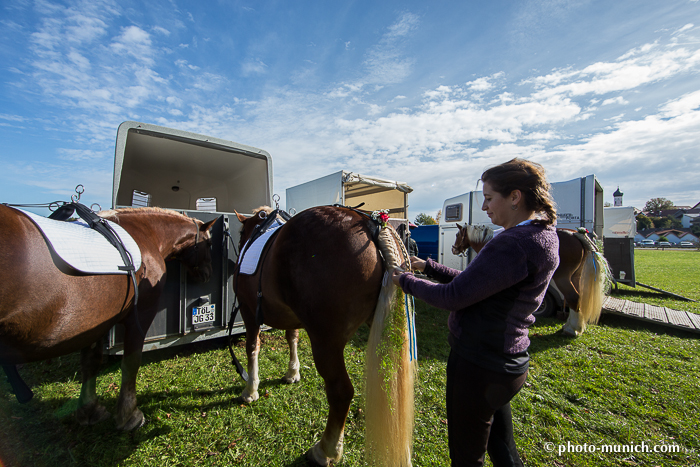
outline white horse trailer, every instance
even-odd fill
[[[270,205],[272,201],[272,157],[263,150],[220,139],[154,125],[129,121],[121,124],[117,131],[112,199],[112,208],[151,206],[173,209],[206,222],[219,217],[212,230],[212,257],[213,275],[208,283],[198,284],[188,280],[185,268],[175,261],[168,263],[166,285],[160,300],[159,311],[147,332],[144,351],[225,336],[234,300],[234,286],[232,276],[239,239],[240,223],[234,213],[249,214],[260,205]],[[123,335],[119,326],[115,326],[109,333],[107,349],[110,354],[122,353]],[[244,332],[240,315],[234,325],[234,333]]]
[[[567,181],[552,183],[552,194],[557,207],[557,227],[573,229],[584,227],[601,238],[603,233],[603,189],[594,174]],[[494,229],[501,228],[492,224],[485,211],[481,209],[484,199],[482,191],[472,191],[446,200],[443,204],[442,213],[439,224],[438,253],[438,262],[455,269],[464,270],[475,254],[471,247],[465,255],[453,255],[451,248],[455,242],[458,230],[456,224],[486,225]],[[537,315],[551,315],[558,308],[562,308],[564,301],[562,295],[552,283]]]

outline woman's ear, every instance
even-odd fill
[[[517,205],[520,201],[522,198],[522,193],[521,191],[516,189],[511,192],[510,197],[513,205]]]

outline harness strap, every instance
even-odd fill
[[[337,203],[331,205],[335,207],[340,207],[352,210],[366,217],[371,220],[374,227],[372,231],[372,239],[376,245],[378,242],[379,234],[382,228],[380,223],[375,219],[373,219],[369,213],[358,208],[362,207],[365,203],[364,202],[354,207],[348,206]]]
[[[232,332],[234,323],[240,309],[238,301],[238,281],[241,263],[248,248],[241,248],[241,252],[236,252],[235,246],[229,232],[226,232],[236,253],[237,259],[234,271],[235,276],[234,289],[234,301],[230,318],[228,325],[228,342],[229,352],[232,358],[232,363],[243,380],[248,382],[248,375],[236,356],[233,350],[233,343]],[[278,215],[287,222],[292,217],[285,211],[277,209],[268,215],[267,219],[261,224],[255,227],[254,231],[247,243],[248,247],[274,223]],[[261,259],[259,272],[260,276],[257,298],[256,311],[256,322],[258,326],[263,324],[264,317],[261,304],[262,300],[262,270],[265,259],[270,248],[268,247]],[[276,237],[277,231],[272,235],[271,242]]]
[[[99,216],[86,206],[76,201],[69,203],[65,203],[54,211],[49,218],[54,220],[65,221],[76,212],[87,223],[89,227],[101,233],[118,251],[125,265],[117,268],[128,272],[134,288],[134,310],[136,318],[136,324],[141,335],[145,335],[138,319],[137,304],[138,306],[138,286],[135,274],[135,268],[131,256],[124,246],[122,241],[107,221]]]

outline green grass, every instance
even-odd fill
[[[697,249],[675,250],[635,249],[635,267],[636,281],[644,284],[695,300],[695,302],[684,301],[651,290],[640,286],[634,288],[619,284],[618,291],[612,290],[610,295],[623,299],[632,300],[689,312],[700,313],[700,253]]]
[[[323,382],[314,369],[308,338],[302,331],[300,346],[302,382],[288,387],[278,381],[286,369],[287,350],[282,331],[265,332],[260,361],[261,399],[248,407],[232,403],[244,387],[220,341],[211,341],[184,348],[146,353],[138,384],[138,399],[148,423],[132,433],[115,433],[113,420],[94,427],[82,427],[72,418],[80,388],[77,355],[25,365],[20,372],[36,393],[30,404],[18,405],[4,379],[0,378],[0,462],[7,466],[304,466],[303,453],[321,436],[327,411]],[[592,326],[578,339],[567,338],[557,332],[563,323],[554,319],[539,320],[531,329],[531,368],[526,385],[512,403],[517,445],[527,466],[700,466],[700,340],[697,335],[605,314],[599,326]],[[419,365],[416,387],[415,466],[449,465],[444,400],[445,368],[449,347],[446,340],[446,313],[417,301]],[[679,258],[652,250],[637,255],[637,278],[641,282],[698,299],[698,253],[678,252]],[[362,378],[367,331],[364,326],[345,349],[346,361],[356,392],[347,421],[343,466],[363,466],[364,415]],[[684,451],[676,454],[634,453],[556,453],[560,445],[639,445],[643,442],[650,446],[679,445]],[[109,411],[114,411],[121,377],[117,360],[106,362],[98,380],[98,393]],[[669,282],[659,263],[672,258],[671,274],[677,277]],[[644,301],[669,299],[643,293]],[[242,341],[237,346],[238,357],[243,357]],[[551,442],[556,452],[546,451]],[[687,267],[688,274],[677,272]]]

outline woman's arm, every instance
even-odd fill
[[[411,274],[397,274],[391,278],[400,285],[405,292],[425,301],[431,305],[451,311],[457,311],[478,302],[511,286],[526,278],[528,274],[527,262],[525,253],[515,240],[505,236],[497,241],[490,241],[466,269],[455,277],[448,284],[437,284],[417,278]]]

